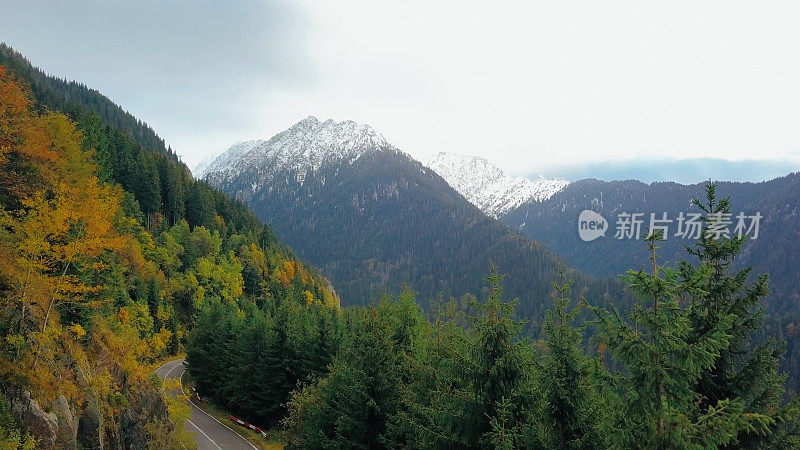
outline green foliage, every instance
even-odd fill
[[[426,321],[408,293],[395,300],[382,300],[376,307],[344,309],[342,349],[335,357],[328,374],[301,384],[290,397],[284,423],[291,432],[291,446],[306,448],[710,448],[745,445],[753,435],[771,447],[798,443],[797,400],[774,410],[749,410],[742,397],[727,397],[708,405],[696,389],[699,381],[731,343],[736,315],[719,313],[715,325],[701,332],[692,321],[713,270],[707,263],[690,272],[661,266],[657,262],[658,234],[648,238],[654,273],[630,270],[623,280],[642,301],[623,316],[614,309],[594,308],[598,355],[587,355],[583,341],[584,330],[571,324],[579,320],[584,299],[572,308],[571,282],[553,283],[555,301],[543,324],[544,337],[538,348],[520,337],[522,324],[514,319],[514,303],[502,302],[501,277],[493,272],[487,279],[490,292],[484,302],[472,301],[462,310],[453,302],[443,304],[433,321]],[[772,383],[768,374],[759,379],[761,383]]]
[[[468,318],[475,334],[475,344],[471,352],[468,369],[469,379],[472,385],[473,395],[467,406],[467,423],[465,428],[468,442],[488,444],[493,421],[502,420],[504,429],[519,430],[524,420],[524,410],[529,407],[530,397],[528,378],[530,373],[530,355],[525,353],[528,348],[519,338],[523,323],[514,319],[514,308],[518,300],[507,303],[502,301],[503,288],[500,276],[492,266],[492,273],[486,278],[491,291],[485,302],[474,302],[470,305],[473,312]]]
[[[196,323],[188,337],[186,359],[200,395],[213,398],[217,404],[248,417],[251,421],[267,425],[276,423],[284,414],[284,406],[291,390],[300,382],[307,382],[326,371],[338,343],[339,313],[325,305],[300,303],[289,299],[259,307],[254,302],[228,302],[212,295],[199,312]]]
[[[0,394],[0,449],[17,450],[33,450],[35,447],[35,440],[26,430],[15,421],[10,412],[8,403],[4,395]]]
[[[0,42],[0,64],[7,67],[29,83],[31,90],[38,101],[41,109],[57,110],[71,115],[79,111],[95,111],[98,115],[91,125],[92,128],[108,127],[119,130],[142,144],[147,150],[168,156],[175,163],[179,159],[165,144],[147,124],[136,118],[96,90],[89,88],[83,84],[53,77],[33,66],[24,56],[5,44]],[[89,146],[98,150],[98,159],[101,164],[110,157],[105,148],[97,141],[88,141]]]
[[[455,324],[460,319],[442,316],[433,324],[426,321],[412,295],[405,293],[396,300],[382,300],[377,307],[352,309],[348,312],[341,352],[334,359],[329,375],[295,392],[290,403],[288,425],[301,434],[295,444],[312,448],[346,447],[379,448],[439,448],[449,446],[480,448],[498,440],[519,445],[531,398],[529,387],[530,354],[526,354],[527,345],[518,337],[523,324],[513,319],[513,303],[503,303],[500,276],[493,272],[489,277],[491,293],[485,302],[473,302],[467,319],[471,325],[469,332]]]
[[[546,352],[543,358],[540,378],[542,402],[542,423],[547,425],[544,430],[538,430],[529,438],[551,448],[602,448],[605,440],[601,432],[599,418],[603,416],[601,392],[595,385],[599,378],[597,371],[602,371],[598,361],[589,359],[582,351],[582,336],[580,331],[572,326],[577,319],[584,303],[580,303],[570,310],[572,281],[565,281],[562,275],[560,284],[553,282],[554,296],[554,306],[548,312],[545,319],[544,329]],[[543,431],[544,437],[536,436]]]
[[[278,176],[274,183],[262,183],[262,172],[269,164],[249,164],[247,169],[232,178],[221,180],[212,173],[207,180],[233,196],[243,196],[258,217],[272,224],[278,236],[304,260],[323,270],[349,305],[365,305],[384,292],[400,292],[405,284],[418,293],[418,301],[426,312],[437,295],[460,298],[466,294],[485,295],[482,277],[491,261],[506,275],[505,288],[510,298],[519,298],[517,316],[528,320],[526,332],[533,337],[538,336],[552,279],[558,276],[558,267],[564,264],[558,256],[540,244],[486,216],[467,201],[438,176],[409,157],[392,149],[376,149],[347,164],[328,165],[307,174],[300,183],[292,172]],[[578,290],[593,297],[624,304],[631,301],[616,279],[593,279],[575,271],[568,271]]]
[[[761,415],[745,415],[740,398],[719,400],[708,412],[698,408],[698,396],[693,387],[703,372],[712,368],[715,361],[730,342],[735,316],[726,312],[718,313],[712,327],[701,330],[694,327],[691,320],[696,305],[681,306],[682,300],[702,297],[705,293],[703,287],[710,274],[710,267],[703,266],[683,279],[671,268],[659,267],[656,260],[656,242],[662,237],[652,233],[647,239],[652,257],[653,273],[630,271],[623,277],[633,291],[639,295],[650,307],[637,305],[630,315],[633,324],[628,324],[618,313],[596,310],[601,338],[609,347],[625,368],[623,394],[626,407],[624,418],[625,432],[615,436],[619,447],[642,446],[650,448],[688,448],[726,445],[735,441],[736,432],[753,431],[763,432],[771,420]]]
[[[608,303],[628,304],[616,285],[578,281],[579,298],[595,302],[597,352],[586,350],[585,329],[572,327],[580,318],[581,303],[572,308],[572,281],[554,282],[555,302],[548,313],[536,303],[503,302],[502,277],[492,268],[484,300],[443,302],[429,321],[412,292],[365,307],[340,308],[326,280],[296,260],[244,206],[192,177],[150,129],[87,88],[47,77],[3,45],[0,55],[30,86],[41,108],[64,109],[78,126],[58,114],[32,115],[26,92],[0,70],[3,91],[0,136],[0,334],[2,384],[23,386],[46,404],[62,393],[73,403],[96,401],[109,427],[119,422],[125,408],[145,390],[155,388],[148,365],[185,347],[190,370],[200,394],[257,424],[275,425],[283,418],[293,446],[311,448],[797,448],[800,444],[800,399],[785,391],[778,364],[781,347],[764,339],[774,327],[786,334],[790,351],[796,354],[800,322],[791,317],[761,322],[767,277],[752,278],[750,269],[736,269],[733,262],[747,243],[741,239],[702,239],[689,251],[698,263],[681,262],[676,269],[657,264],[658,234],[647,238],[653,271],[628,271],[622,280],[642,302],[622,313]],[[519,243],[516,235],[498,231],[492,223],[482,221],[466,235],[503,254],[517,286],[534,286],[526,298],[539,301],[549,290],[540,281],[555,272],[554,259],[537,249],[514,261],[508,248]],[[478,292],[480,280],[451,275],[473,255],[451,253],[436,277],[416,277],[443,259],[422,259],[394,280],[413,274],[427,290],[444,280],[456,292]],[[34,443],[0,397],[0,442],[10,448],[32,448]],[[730,211],[729,200],[716,200],[715,188],[709,185],[705,203],[696,201],[709,225],[713,215]],[[155,445],[170,445],[177,434],[163,420],[142,425]],[[543,341],[531,344],[517,315],[543,319]],[[354,277],[348,286],[358,293],[373,290],[368,278]],[[394,251],[409,247],[412,235],[381,246]],[[344,239],[313,249],[326,258],[343,243]],[[189,412],[170,403],[169,412],[180,421]],[[52,226],[67,217],[81,217],[81,225]],[[456,208],[451,220],[469,219],[475,213]],[[383,269],[387,260],[366,262],[370,271]],[[101,239],[84,242],[80,238],[102,231]],[[83,245],[64,252],[74,241]]]
[[[726,316],[731,316],[733,321],[728,342],[719,352],[711,366],[702,371],[694,389],[699,396],[703,408],[713,409],[713,405],[726,399],[736,399],[743,413],[764,415],[766,423],[774,427],[784,427],[779,418],[785,377],[778,374],[778,362],[782,349],[772,341],[757,346],[751,339],[762,323],[762,303],[768,294],[767,275],[760,275],[752,284],[747,283],[752,272],[751,266],[737,271],[733,269],[733,262],[747,241],[746,237],[716,237],[709,230],[719,218],[731,212],[730,199],[717,199],[716,186],[708,184],[704,202],[694,197],[693,202],[703,213],[703,230],[697,244],[688,250],[710,273],[702,279],[702,294],[694,296],[690,319],[694,332],[692,342],[702,341],[706,332],[714,327]],[[774,445],[771,440],[777,433],[764,433],[761,428],[742,427],[733,440],[737,448],[757,448]],[[684,261],[680,265],[681,276],[685,279],[696,277],[700,269]]]
[[[0,46],[0,63],[9,61],[14,74],[0,66],[0,225],[0,365],[3,386],[23,388],[48,407],[62,393],[73,406],[96,401],[113,436],[127,407],[154,391],[149,364],[180,351],[187,332],[209,309],[220,308],[220,317],[207,328],[220,336],[232,358],[266,358],[262,348],[275,351],[259,373],[231,372],[239,382],[256,380],[266,387],[253,397],[232,389],[228,398],[243,402],[242,410],[259,417],[279,418],[280,405],[265,404],[266,399],[286,398],[296,379],[306,379],[325,370],[338,346],[338,299],[325,279],[298,261],[244,206],[216,190],[196,181],[170,150],[160,152],[155,134],[139,121],[132,129],[121,129],[117,119],[130,124],[129,115],[97,107],[111,102],[82,86],[49,78],[4,46]],[[135,423],[162,445],[172,445],[172,425],[164,418],[146,417],[157,423]],[[28,445],[29,438],[3,423],[3,435],[18,445]],[[272,334],[265,343],[257,340],[269,328],[288,337],[279,345]],[[285,371],[280,384],[270,391],[271,372]],[[63,109],[70,116],[53,112],[37,116],[35,108]],[[244,292],[243,268],[247,267],[251,290]],[[237,346],[226,341],[226,336],[238,336]],[[243,311],[253,317],[248,322],[242,318]],[[220,374],[231,365],[219,365]],[[30,92],[17,80],[27,81]]]

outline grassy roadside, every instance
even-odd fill
[[[283,432],[279,430],[271,429],[264,430],[267,434],[266,438],[259,433],[251,429],[234,424],[229,418],[229,413],[211,402],[205,401],[198,401],[195,397],[192,401],[196,406],[233,430],[241,435],[261,450],[277,450],[285,448]],[[193,384],[190,374],[186,372],[183,379],[184,386],[188,392],[187,395],[191,394],[189,387]]]

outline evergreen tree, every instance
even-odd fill
[[[469,446],[468,435],[469,423],[464,420],[464,412],[473,395],[469,375],[465,369],[474,343],[474,336],[468,335],[460,324],[460,313],[454,309],[454,302],[449,302],[441,311],[437,312],[434,323],[415,332],[414,352],[403,359],[404,373],[411,378],[401,386],[401,404],[387,426],[387,441],[395,448],[461,448]]]
[[[269,365],[271,329],[275,328],[270,317],[250,303],[240,320],[241,324],[229,348],[229,358],[232,362],[229,368],[226,383],[226,395],[232,405],[250,420],[259,423],[270,423],[276,419],[283,398],[273,390],[273,386],[270,382],[277,374]]]
[[[472,397],[467,406],[463,431],[467,437],[466,441],[472,446],[481,446],[490,445],[493,440],[494,423],[501,421],[505,430],[516,435],[524,423],[526,410],[530,407],[531,395],[528,389],[530,369],[530,355],[526,353],[526,346],[519,340],[519,334],[523,326],[522,322],[514,319],[514,307],[517,301],[506,303],[502,301],[503,286],[501,277],[493,265],[491,272],[486,280],[490,288],[490,292],[485,302],[474,302],[470,305],[474,312],[469,318],[476,337],[469,363],[469,380],[472,385]]]
[[[292,344],[290,334],[290,318],[288,301],[283,301],[276,309],[274,313],[274,326],[265,331],[269,334],[267,346],[261,370],[265,378],[263,388],[272,399],[267,405],[262,405],[263,416],[271,420],[278,420],[282,415],[282,406],[299,378],[295,375],[298,368],[296,364],[297,361],[295,357],[296,351]]]
[[[309,411],[310,418],[307,422],[307,427],[311,432],[306,438],[305,446],[309,448],[362,448],[377,449],[386,447],[386,434],[387,421],[395,414],[400,398],[399,381],[397,375],[399,360],[394,352],[391,330],[378,317],[378,311],[370,307],[358,320],[358,324],[333,364],[330,375],[322,384],[320,405],[313,411]]]
[[[779,419],[785,377],[778,374],[778,362],[782,351],[773,341],[757,346],[752,340],[753,333],[762,325],[762,302],[769,293],[766,274],[758,276],[752,284],[747,284],[752,272],[752,266],[736,271],[731,265],[747,240],[745,235],[728,237],[714,231],[731,218],[729,198],[717,199],[715,184],[707,184],[705,202],[693,197],[692,203],[702,211],[703,229],[695,246],[686,250],[698,259],[699,267],[684,261],[679,265],[683,279],[692,279],[706,267],[710,267],[710,275],[702,280],[702,294],[694,297],[690,318],[694,332],[689,338],[694,342],[699,341],[726,316],[734,317],[728,342],[719,352],[712,365],[702,371],[695,388],[704,408],[726,399],[741,399],[746,412],[765,414],[775,421],[775,427],[784,423]],[[739,448],[753,448],[771,445],[770,436],[744,429],[730,445]]]
[[[709,276],[710,268],[705,266],[690,278],[681,280],[677,272],[671,268],[659,266],[656,259],[657,242],[663,237],[658,233],[650,233],[647,240],[653,266],[653,273],[630,271],[623,278],[630,288],[646,302],[650,302],[649,307],[638,305],[630,313],[633,326],[626,321],[612,307],[612,312],[596,309],[600,335],[626,370],[623,376],[623,399],[626,405],[624,419],[613,436],[620,447],[668,448],[715,447],[733,442],[740,430],[763,430],[769,419],[761,415],[745,414],[741,400],[723,400],[701,413],[696,408],[697,395],[693,389],[702,372],[710,368],[720,353],[729,343],[734,317],[729,314],[719,314],[714,327],[704,331],[702,339],[695,339],[699,331],[694,329],[691,322],[694,306],[682,307],[682,301],[703,294],[702,287]]]
[[[571,325],[577,318],[581,310],[582,303],[570,310],[572,281],[565,282],[562,274],[562,284],[552,283],[555,292],[553,308],[547,312],[543,329],[545,334],[546,353],[543,363],[540,389],[544,395],[543,417],[546,433],[546,446],[552,448],[602,448],[602,437],[597,429],[597,419],[602,413],[597,406],[598,394],[594,389],[590,379],[592,366],[589,360],[581,350],[582,337],[580,331]]]
[[[226,396],[220,394],[224,375],[229,369],[229,364],[223,359],[227,353],[231,332],[232,316],[228,309],[217,299],[209,299],[208,306],[201,311],[196,321],[193,331],[188,337],[186,360],[189,372],[194,380],[197,391],[204,396],[210,396],[224,401]]]

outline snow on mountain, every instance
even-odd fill
[[[530,201],[544,201],[568,185],[568,181],[540,176],[533,180],[522,177],[511,177],[487,160],[481,157],[460,155],[444,152],[441,152],[423,163],[436,172],[458,192],[489,216],[496,218]]]
[[[339,163],[352,163],[367,152],[384,150],[399,151],[379,133],[369,126],[351,121],[337,122],[329,119],[321,122],[316,117],[310,116],[268,140],[256,140],[237,143],[218,156],[206,159],[195,167],[195,176],[206,179],[217,185],[246,173],[247,182],[253,187],[250,193],[240,192],[239,199],[246,199],[258,186],[271,182],[276,175],[291,171],[298,182],[303,183],[308,173],[317,171],[328,164]],[[511,177],[485,159],[442,152],[424,164],[441,176],[457,191],[486,214],[496,218],[528,201],[543,201],[566,186],[568,181],[541,177],[532,180],[521,177]]]
[[[350,162],[354,161],[367,152],[387,148],[394,149],[382,135],[369,126],[350,121],[336,122],[330,119],[320,122],[316,117],[310,116],[268,140],[257,140],[237,143],[205,166],[198,165],[197,177],[212,177],[217,180],[230,178],[246,171],[258,171],[261,183],[272,174],[287,170],[294,170],[297,174],[299,182],[310,171],[315,171],[327,164],[341,161]]]
[[[198,179],[202,179],[207,172],[208,167],[225,151],[217,151],[213,152],[205,157],[199,162],[190,168],[192,173],[194,177]]]

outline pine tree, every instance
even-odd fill
[[[623,377],[623,399],[627,405],[623,421],[614,435],[617,445],[623,447],[666,448],[715,447],[733,442],[737,433],[742,429],[761,430],[769,420],[763,416],[744,413],[741,400],[724,400],[703,412],[696,411],[697,394],[693,390],[703,371],[708,370],[719,356],[719,352],[729,344],[734,318],[731,314],[719,314],[714,326],[702,333],[703,339],[695,339],[699,331],[692,327],[693,305],[683,307],[681,301],[704,294],[702,288],[709,275],[709,268],[700,269],[690,278],[681,279],[675,270],[657,265],[656,243],[663,237],[658,233],[652,233],[646,238],[653,263],[653,273],[630,271],[623,278],[629,286],[648,306],[637,305],[629,314],[633,324],[629,324],[612,307],[612,312],[596,309],[601,337],[627,371]]]
[[[540,388],[544,395],[543,420],[547,434],[547,448],[601,448],[602,439],[597,430],[597,418],[600,412],[596,406],[598,393],[593,391],[592,384],[589,379],[591,372],[590,362],[581,349],[582,333],[571,325],[580,314],[582,303],[570,310],[572,281],[565,281],[562,274],[562,284],[553,283],[554,294],[554,306],[546,315],[544,324],[545,342],[547,350],[543,363]]]
[[[701,340],[707,332],[717,326],[722,317],[733,316],[733,322],[728,343],[720,350],[712,365],[701,373],[695,388],[705,408],[725,399],[742,399],[745,412],[765,414],[772,419],[777,419],[781,411],[784,377],[777,373],[778,361],[782,353],[779,346],[772,342],[758,345],[752,341],[752,336],[762,323],[762,301],[769,293],[767,285],[768,275],[759,275],[752,284],[747,284],[752,272],[752,267],[734,271],[732,264],[747,240],[745,235],[728,237],[710,231],[732,213],[729,198],[717,199],[715,185],[707,184],[705,202],[693,197],[692,203],[702,211],[703,229],[695,246],[686,250],[698,259],[700,266],[694,266],[684,260],[679,267],[683,279],[691,279],[706,266],[710,268],[710,274],[701,285],[703,294],[692,298],[694,306],[690,318],[695,333],[689,338],[694,342]],[[750,430],[743,430],[731,444],[739,448],[752,448],[770,445],[770,436]],[[775,427],[783,422],[777,420]]]
[[[388,419],[395,414],[399,400],[399,381],[396,375],[399,361],[394,351],[391,332],[378,317],[378,311],[371,307],[356,323],[349,340],[333,364],[330,376],[324,380],[321,396],[321,405],[309,414],[313,415],[308,421],[308,428],[312,434],[307,437],[306,446],[312,448],[364,448],[377,449],[386,447],[386,428]]]
[[[525,347],[519,338],[523,323],[514,319],[514,307],[517,301],[506,303],[502,301],[502,278],[493,266],[486,280],[490,288],[490,292],[485,302],[474,302],[470,305],[474,312],[468,317],[476,335],[475,344],[469,361],[468,378],[472,385],[472,398],[467,406],[465,428],[467,440],[472,446],[483,446],[491,443],[494,429],[493,422],[502,421],[504,429],[513,434],[517,434],[525,421],[525,411],[530,407],[531,395],[527,390],[529,381],[528,376],[531,368],[529,355],[525,353]]]

